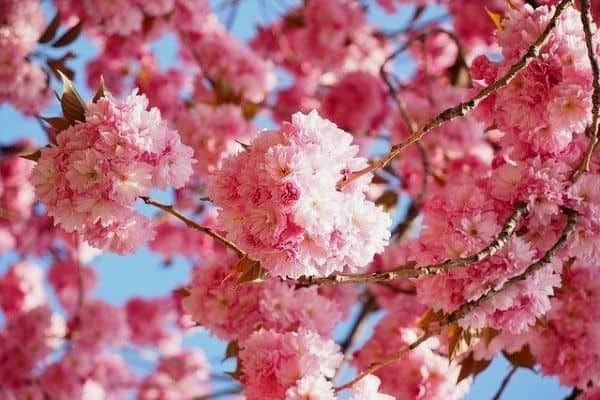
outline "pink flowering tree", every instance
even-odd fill
[[[240,0],[0,0],[0,106],[40,123],[44,141],[24,137],[0,143],[0,251],[4,266],[0,275],[0,400],[80,399],[203,400],[227,397],[238,400],[440,400],[465,398],[474,379],[496,358],[505,357],[512,365],[493,397],[498,400],[518,368],[554,377],[572,392],[567,399],[600,400],[600,156],[596,150],[600,141],[600,0],[376,0],[307,0],[293,4],[264,2],[257,11],[263,16],[247,41],[230,30],[245,3]],[[128,255],[147,250],[167,266],[177,258],[192,268],[185,284],[163,288],[169,296],[133,297],[117,306],[93,293],[100,278],[95,259],[101,252]],[[220,359],[209,359],[201,348],[182,344],[199,330],[225,343]],[[173,44],[174,55],[165,68],[154,44],[166,40]],[[137,371],[130,355],[152,358],[150,369]],[[142,276],[129,284],[144,288]]]

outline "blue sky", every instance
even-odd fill
[[[112,254],[103,254],[92,263],[99,276],[99,284],[95,291],[95,295],[115,304],[122,304],[130,297],[136,295],[147,297],[166,294],[176,286],[188,282],[190,267],[184,260],[178,259],[168,267],[163,266],[161,259],[144,248],[134,255],[125,257]],[[505,399],[518,400],[541,399],[556,400],[564,398],[571,390],[559,386],[556,379],[542,378],[531,371],[519,370],[513,378],[503,397]],[[0,143],[5,144],[21,137],[35,137],[41,144],[45,140],[42,130],[35,120],[24,118],[8,105],[0,105]],[[233,32],[243,38],[251,37],[257,22],[273,17],[273,12],[265,12],[260,8],[263,3],[271,6],[280,0],[243,0],[233,27]],[[491,399],[502,379],[510,368],[508,363],[500,356],[492,363],[491,367],[478,377],[471,389],[468,399]],[[79,57],[69,64],[77,71],[76,84],[86,99],[92,96],[85,88],[82,70],[86,61],[95,54],[95,50],[89,41],[84,38],[79,38],[72,48]],[[209,360],[220,360],[225,346],[205,333],[199,333],[185,340],[185,344],[191,346],[200,346],[207,354]],[[174,61],[177,47],[174,37],[168,36],[153,46],[162,66],[168,66]],[[390,18],[378,10],[369,14],[370,21],[389,29],[401,27],[409,14],[402,12]],[[127,352],[127,358],[141,371],[146,370],[152,365],[137,353]],[[406,58],[401,58],[395,63],[401,75],[408,75],[411,69],[410,60]],[[0,272],[6,269],[13,257],[6,254],[0,256]],[[58,107],[56,103],[45,115],[58,115]],[[343,337],[348,324],[344,324],[337,332],[338,337]],[[157,194],[158,198],[168,199],[168,194]],[[231,367],[226,365],[219,367],[226,369]]]

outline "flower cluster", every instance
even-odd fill
[[[207,328],[217,336],[227,340],[244,339],[260,327],[280,331],[289,331],[304,327],[325,336],[331,334],[335,326],[342,318],[342,305],[325,296],[318,293],[316,287],[311,287],[295,289],[291,283],[281,281],[276,277],[260,284],[247,283],[237,286],[235,276],[228,276],[235,265],[235,256],[229,255],[217,254],[195,269],[192,284],[188,289],[189,293],[182,301],[183,311],[190,315],[193,321]]]
[[[12,315],[25,312],[45,304],[46,299],[43,287],[43,270],[37,265],[24,261],[16,264],[10,267],[3,276],[0,276],[0,309],[7,315]]]
[[[147,110],[148,100],[134,92],[123,101],[119,102],[109,96],[101,98],[95,103],[89,104],[85,112],[85,121],[71,126],[57,135],[57,145],[44,148],[31,177],[38,198],[46,205],[48,214],[53,217],[55,222],[68,232],[78,232],[94,246],[122,253],[132,252],[143,242],[151,238],[149,220],[133,209],[137,197],[147,195],[153,186],[164,189],[171,185],[175,187],[183,186],[192,173],[192,150],[181,143],[177,132],[168,128],[161,118],[160,112],[155,108]]]
[[[232,104],[225,104],[213,107],[202,102],[188,108],[181,108],[174,118],[174,123],[181,136],[183,143],[193,148],[197,161],[194,166],[194,178],[204,180],[220,166],[220,162],[226,155],[234,152],[240,145],[234,140],[244,140],[251,130],[250,124],[244,117],[240,108]]]
[[[6,102],[10,103],[24,113],[31,114],[38,112],[50,102],[51,94],[48,85],[48,77],[38,64],[29,60],[28,56],[35,50],[38,40],[45,28],[46,22],[40,2],[35,0],[2,0],[0,4],[0,55],[0,104]]]
[[[542,49],[541,54],[506,87],[499,90],[478,111],[485,115],[484,119],[494,120],[498,128],[506,133],[505,140],[515,144],[524,143],[516,148],[522,152],[530,150],[543,154],[556,154],[564,150],[572,140],[573,134],[581,134],[591,119],[592,74],[578,11],[568,7],[560,18],[547,43]],[[503,59],[502,63],[494,63],[480,55],[473,63],[472,73],[474,78],[488,84],[504,73],[515,63],[542,32],[552,14],[553,7],[544,6],[534,9],[527,5],[508,12],[497,35],[498,43],[502,49]],[[594,41],[599,44],[600,38],[595,34]]]
[[[223,25],[222,26],[215,15],[211,14],[201,26],[201,29],[187,33],[193,46],[192,50],[194,58],[206,76],[217,88],[222,98],[229,99],[239,99],[259,104],[265,97],[267,92],[273,88],[276,82],[272,64],[262,59],[236,38],[230,35]]]
[[[172,342],[178,339],[172,335],[174,332],[169,330],[170,326],[175,322],[175,308],[170,297],[162,298],[145,299],[138,297],[133,297],[128,300],[125,307],[127,322],[130,334],[131,342],[139,346],[155,346],[162,349],[167,349]]]
[[[545,317],[546,324],[537,327],[529,337],[531,350],[540,364],[542,372],[546,374],[557,375],[562,385],[573,386],[585,389],[591,385],[596,387],[600,386],[600,350],[597,345],[598,328],[600,327],[600,294],[599,279],[600,271],[597,265],[588,265],[577,262],[571,269],[563,274],[563,287],[552,300],[552,308]]]
[[[77,308],[80,302],[83,302],[95,286],[97,279],[95,271],[91,268],[71,259],[67,260],[58,260],[53,263],[48,270],[48,281],[53,289],[62,307],[69,312],[74,312]]]
[[[346,74],[342,79],[333,86],[324,98],[321,110],[324,116],[342,128],[354,134],[367,133],[380,127],[386,115],[386,92],[380,79],[370,73],[357,71]]]
[[[364,192],[371,176],[366,176],[339,191],[335,187],[344,177],[345,171],[354,171],[366,166],[366,159],[356,157],[357,147],[351,145],[352,137],[313,111],[307,115],[297,113],[292,118],[292,122],[275,131],[262,132],[250,144],[248,149],[224,160],[222,168],[212,175],[208,183],[208,191],[215,204],[221,208],[219,219],[229,238],[242,246],[252,258],[260,262],[262,266],[274,275],[297,277],[303,275],[327,275],[335,271],[353,272],[368,264],[376,253],[382,251],[389,237],[390,217],[365,198]]]
[[[449,363],[448,358],[438,354],[441,346],[437,339],[430,339],[414,350],[408,353],[396,362],[382,368],[375,373],[382,381],[382,391],[391,394],[397,399],[415,399],[424,400],[445,399],[460,400],[467,394],[470,384],[468,380],[464,380],[456,384],[460,369],[458,365],[453,362]],[[419,336],[418,332],[409,328],[404,328],[396,323],[393,315],[389,315],[379,323],[372,338],[355,355],[354,362],[361,370],[367,368],[372,364],[383,360],[416,340]]]
[[[239,358],[243,366],[243,374],[241,381],[245,387],[245,395],[248,400],[255,400],[267,398],[277,400],[311,398],[333,399],[333,388],[327,378],[332,378],[336,370],[340,366],[343,357],[338,351],[338,347],[333,341],[323,339],[318,334],[301,328],[298,332],[280,333],[268,330],[261,330],[254,333],[241,343]]]
[[[209,383],[210,366],[203,353],[199,351],[187,351],[163,357],[159,362],[154,372],[148,376],[141,382],[137,398],[141,400],[170,399],[186,399],[202,397],[211,393],[211,387]]]
[[[65,331],[65,322],[45,306],[40,306],[16,315],[8,320],[6,324],[0,332],[0,381],[0,387],[7,390],[19,387],[38,363],[44,361],[58,344]]]

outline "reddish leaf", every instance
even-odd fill
[[[525,368],[529,369],[533,369],[536,363],[536,359],[531,352],[528,345],[524,345],[519,352],[511,353],[503,352],[504,356],[510,361],[513,366]]]
[[[397,205],[399,196],[397,192],[389,190],[382,194],[379,198],[377,198],[375,202],[377,206],[382,206],[385,211],[389,213],[392,212]]]
[[[50,42],[55,36],[57,32],[60,25],[60,17],[58,13],[57,13],[46,28],[38,40],[38,42],[43,44],[46,43]]]
[[[65,65],[65,59],[53,59],[49,58],[47,61],[47,65],[58,79],[61,79],[60,73],[62,73],[66,76],[71,80],[74,79],[75,74],[74,70],[73,70]]]
[[[38,161],[41,155],[41,151],[39,149],[35,151],[34,152],[20,155],[21,158],[23,158],[36,162]]]
[[[183,298],[188,297],[191,293],[188,287],[183,287],[176,289],[173,291],[178,298]]]
[[[96,103],[99,99],[105,97],[108,92],[107,88],[106,88],[103,76],[101,76],[100,79],[100,85],[95,94],[92,100],[92,103]]]
[[[472,352],[466,357],[465,357],[461,363],[461,369],[458,376],[457,380],[457,384],[463,380],[470,376],[476,376],[487,368],[491,362],[491,360],[475,360]]]
[[[433,311],[433,309],[429,309],[418,321],[415,326],[425,331],[427,331],[431,324],[436,323],[437,326],[440,323],[445,319],[445,315],[443,311]]]
[[[61,97],[61,105],[64,117],[72,124],[76,121],[85,121],[85,104],[81,97],[75,88],[71,80],[61,72],[59,70],[59,74],[63,82],[63,93]]]
[[[62,117],[41,117],[40,115],[39,119],[45,122],[57,131],[57,133],[62,131],[66,129],[70,126],[70,124],[68,120]]]
[[[61,47],[66,46],[72,43],[77,39],[81,32],[82,28],[82,23],[81,21],[66,31],[57,41],[52,44],[52,47]]]
[[[223,360],[223,361],[228,359],[231,358],[237,358],[240,350],[239,344],[237,340],[233,340],[228,343],[225,352],[225,356]]]

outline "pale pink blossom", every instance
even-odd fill
[[[364,195],[370,176],[366,176],[348,186],[342,191],[336,191],[336,185],[343,177],[342,172],[357,170],[365,166],[365,160],[356,156],[358,148],[351,145],[351,136],[311,111],[309,115],[295,114],[291,124],[284,124],[280,130],[262,133],[251,142],[249,149],[225,159],[222,166],[209,180],[208,191],[215,204],[222,209],[218,218],[230,237],[273,274],[294,277],[306,274],[326,275],[335,271],[357,271],[371,261],[374,255],[382,250],[389,236],[390,217],[366,199]]]
[[[248,400],[269,398],[274,400],[278,399],[286,400],[286,392],[299,394],[317,390],[320,398],[328,400],[332,398],[327,396],[328,386],[321,378],[331,378],[342,361],[342,356],[338,351],[338,347],[333,341],[324,339],[314,332],[304,329],[297,332],[279,333],[268,330],[257,331],[241,343],[240,359],[244,367],[243,375],[241,379]]]

